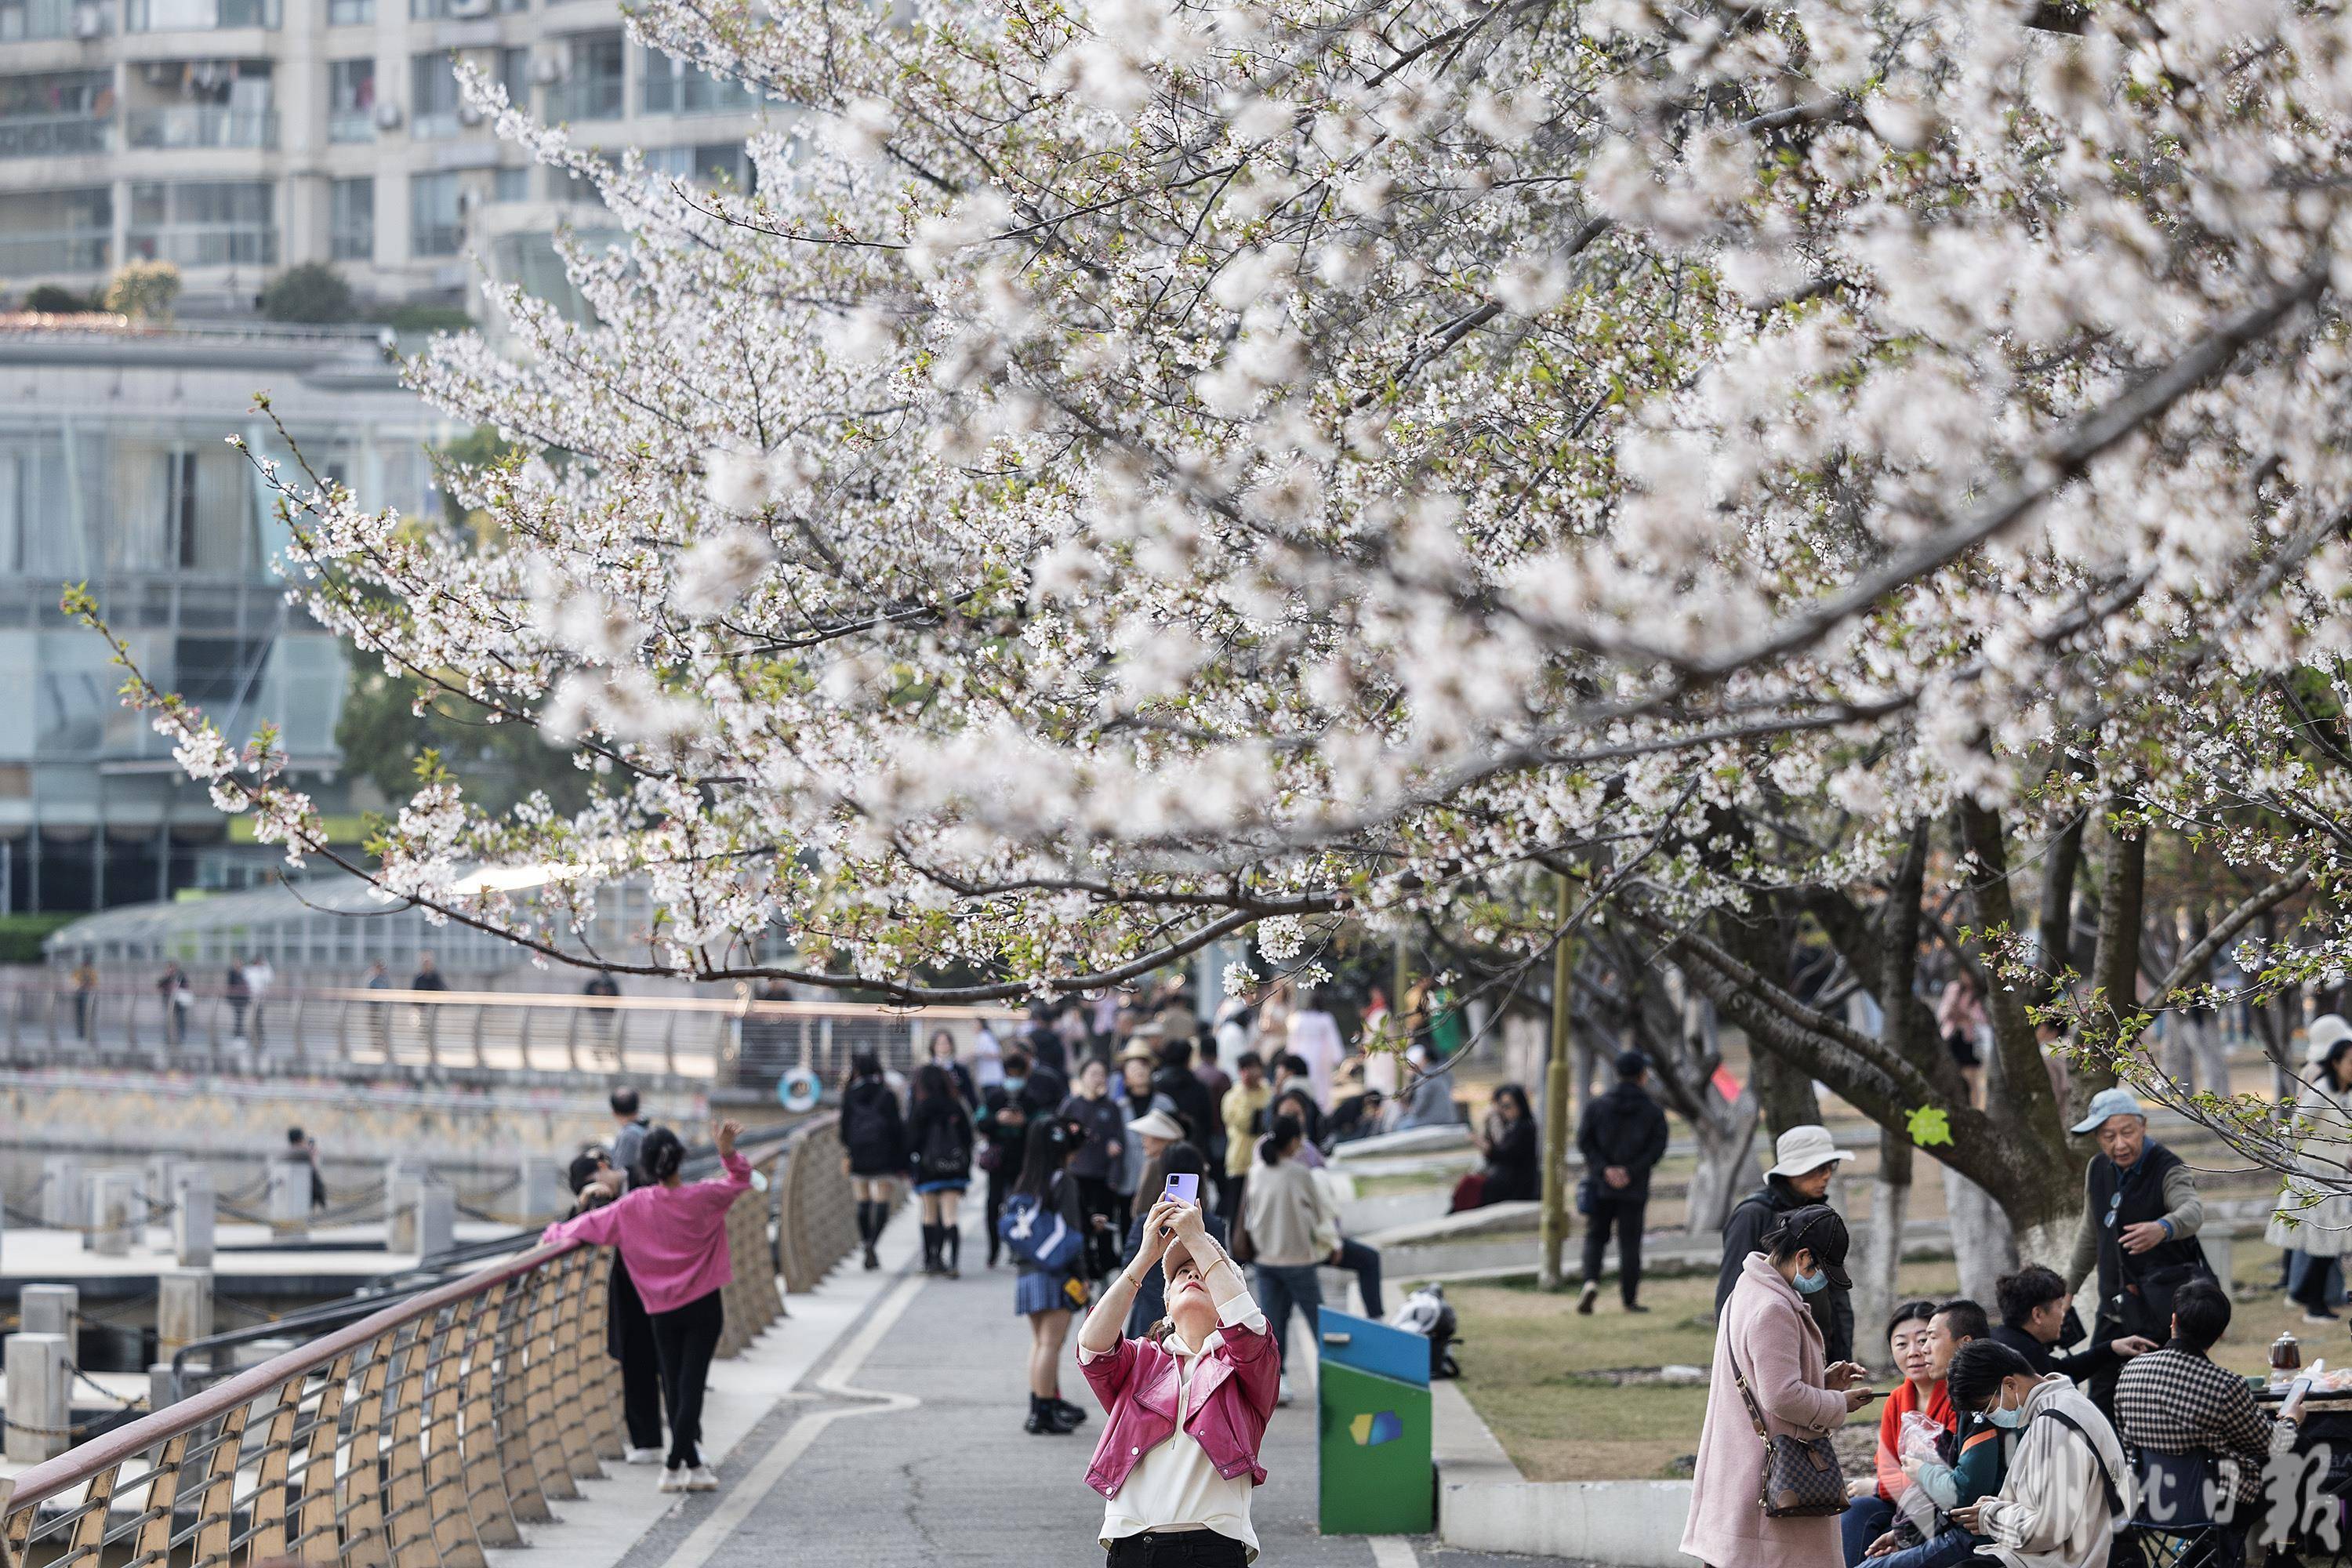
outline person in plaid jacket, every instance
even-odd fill
[[[2210,1456],[2234,1470],[2234,1496],[2241,1504],[2260,1500],[2264,1468],[2271,1456],[2290,1451],[2298,1432],[2303,1403],[2300,1395],[2288,1399],[2275,1418],[2260,1408],[2243,1377],[2214,1363],[2207,1353],[2228,1328],[2232,1308],[2227,1293],[2214,1281],[2200,1278],[2186,1282],[2174,1293],[2173,1336],[2165,1348],[2133,1358],[2121,1371],[2116,1394],[2120,1436],[2134,1449],[2164,1454]]]

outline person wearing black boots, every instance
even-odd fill
[[[943,1066],[935,1060],[918,1068],[911,1089],[907,1131],[914,1184],[921,1208],[925,1273],[960,1278],[961,1233],[958,1218],[961,1199],[969,1185],[975,1142],[974,1127],[966,1103]]]
[[[1086,1308],[1087,1296],[1081,1276],[1089,1228],[1076,1181],[1065,1168],[1082,1134],[1061,1117],[1049,1117],[1031,1122],[1026,1135],[1023,1165],[1002,1221],[1008,1245],[1019,1267],[1014,1307],[1033,1327],[1028,1366],[1029,1412],[1024,1430],[1033,1435],[1068,1435],[1086,1419],[1086,1412],[1060,1396],[1060,1363],[1073,1312]]]
[[[891,1211],[895,1180],[908,1168],[907,1136],[898,1100],[885,1077],[877,1055],[868,1050],[852,1055],[844,1088],[838,1131],[845,1150],[844,1169],[850,1178],[857,1207],[858,1234],[864,1245],[864,1267],[869,1270],[879,1268],[877,1243]]]

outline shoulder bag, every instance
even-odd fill
[[[1771,1433],[1734,1355],[1730,1357],[1735,1380],[1764,1449],[1759,1485],[1759,1503],[1766,1518],[1809,1518],[1842,1514],[1849,1506],[1844,1478],[1831,1440],[1827,1436],[1807,1438]]]

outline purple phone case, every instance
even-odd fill
[[[1194,1173],[1172,1173],[1167,1179],[1165,1195],[1197,1205],[1200,1177]]]

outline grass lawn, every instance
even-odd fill
[[[1622,1384],[1599,1374],[1618,1369],[1712,1363],[1711,1276],[1648,1280],[1643,1289],[1650,1314],[1625,1315],[1607,1287],[1592,1317],[1576,1315],[1573,1292],[1549,1296],[1523,1282],[1448,1286],[1446,1294],[1460,1318],[1462,1389],[1529,1480],[1660,1478],[1681,1474],[1677,1462],[1695,1452],[1707,1394],[1704,1385]],[[2302,1324],[2299,1308],[2285,1303],[2277,1288],[2278,1253],[2259,1242],[2244,1241],[2234,1253],[2236,1315],[2213,1359],[2241,1373],[2267,1373],[2269,1344],[2284,1330],[2298,1336],[2305,1364],[2324,1356],[2332,1367],[2352,1364],[2352,1331]],[[1958,1287],[1950,1263],[1917,1263],[1904,1268],[1906,1291],[1932,1298],[1950,1295]],[[1880,1407],[1874,1404],[1854,1416],[1857,1424],[1875,1424]]]

